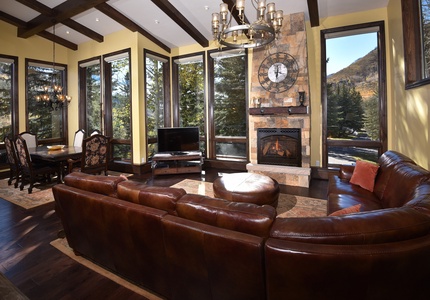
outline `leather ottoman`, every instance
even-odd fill
[[[215,180],[213,184],[213,188],[215,197],[220,198],[234,202],[240,202],[253,203],[259,205],[270,205],[276,208],[278,203],[279,191],[279,186],[277,181],[267,176],[253,173],[234,173],[232,174],[227,174]]]

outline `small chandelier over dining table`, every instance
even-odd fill
[[[36,96],[36,101],[40,102],[44,105],[51,108],[53,110],[57,110],[62,108],[68,105],[73,97],[63,94],[63,88],[59,82],[58,84],[56,80],[55,51],[55,23],[53,26],[53,36],[54,34],[53,43],[53,60],[51,81],[51,85],[47,85],[43,86],[43,90],[40,94]]]
[[[214,38],[221,44],[233,48],[256,48],[264,46],[271,43],[279,35],[283,20],[283,11],[275,9],[275,3],[271,2],[266,5],[266,0],[250,0],[257,13],[257,20],[251,23],[247,23],[244,12],[245,8],[245,0],[236,0],[235,4],[229,12],[227,3],[220,3],[220,13],[212,13],[212,31]],[[231,25],[234,8],[238,13],[239,25]]]

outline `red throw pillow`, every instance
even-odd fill
[[[358,160],[354,169],[352,176],[350,180],[350,183],[357,185],[371,192],[373,192],[375,181],[376,176],[378,171],[379,165],[378,165],[374,163],[363,161]]]
[[[361,204],[356,204],[358,205],[351,206],[334,212],[329,215],[330,216],[336,216],[348,214],[353,213],[359,212],[360,210]]]

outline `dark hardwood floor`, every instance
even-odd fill
[[[130,299],[146,299],[141,296],[127,289],[79,264],[50,245],[50,242],[56,239],[58,234],[62,229],[61,223],[55,213],[54,202],[29,210],[24,209],[0,198],[0,271],[30,299]],[[158,176],[153,180],[149,173],[142,176],[132,176],[131,179],[146,182],[151,185],[164,186],[170,186],[186,178],[211,182],[218,177],[220,173],[227,173],[232,171],[226,171],[212,169],[203,171],[202,175],[196,174]],[[327,181],[321,180],[312,180],[310,188],[302,188],[281,186],[281,192],[317,198],[326,199]]]

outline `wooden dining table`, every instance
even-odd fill
[[[56,150],[52,150],[48,149],[48,146],[41,146],[33,148],[28,148],[32,161],[44,162],[51,163],[56,163],[58,170],[57,182],[59,183],[63,182],[63,178],[65,175],[65,166],[67,166],[67,159],[76,159],[81,158],[82,154],[82,147],[70,146],[64,146],[63,148]]]

